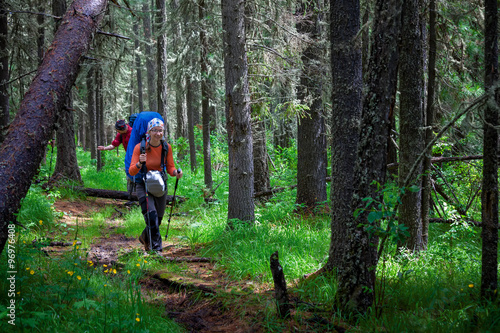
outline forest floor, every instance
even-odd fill
[[[96,264],[120,267],[120,256],[133,251],[143,251],[145,257],[167,263],[175,262],[183,268],[176,271],[183,274],[169,272],[165,269],[148,270],[140,282],[143,298],[150,303],[165,309],[164,315],[175,320],[189,332],[207,332],[256,333],[273,331],[292,332],[344,332],[346,328],[335,325],[324,318],[330,318],[331,314],[318,312],[314,307],[309,311],[301,311],[299,316],[292,308],[290,320],[283,322],[274,317],[270,322],[275,329],[271,329],[269,318],[265,318],[265,307],[275,306],[273,288],[269,285],[259,284],[254,281],[232,281],[220,270],[215,267],[216,263],[208,258],[197,257],[197,250],[176,242],[174,236],[163,244],[164,250],[161,256],[151,256],[146,253],[136,237],[128,237],[121,233],[124,212],[128,209],[124,201],[98,198],[93,198],[83,201],[57,201],[54,205],[56,210],[64,213],[62,222],[68,225],[79,223],[79,228],[84,227],[86,220],[90,221],[90,214],[98,211],[109,205],[113,205],[117,213],[106,220],[100,237],[93,239],[88,252],[88,259]],[[53,246],[44,249],[49,255],[54,256],[71,249],[71,247]],[[68,243],[74,239],[67,239]]]

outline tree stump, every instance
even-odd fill
[[[290,306],[284,274],[282,267],[279,262],[278,250],[271,255],[270,260],[270,267],[272,274],[274,282],[275,290],[275,295],[279,316],[282,318],[287,318],[290,314]]]

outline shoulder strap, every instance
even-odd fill
[[[161,169],[164,171],[166,167],[165,164],[165,156],[167,156],[168,152],[168,143],[164,140],[162,140],[162,144],[161,161]]]
[[[141,137],[140,146],[140,154],[144,154],[146,151],[146,140],[145,136],[143,136]],[[146,174],[147,170],[145,162],[142,166],[141,171],[142,172],[145,174]]]

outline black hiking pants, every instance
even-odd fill
[[[145,220],[146,226],[142,233],[142,236],[146,243],[149,244],[150,238],[149,230],[151,233],[151,243],[150,249],[158,252],[162,251],[162,239],[159,228],[161,224],[166,208],[166,202],[167,190],[164,195],[160,197],[156,197],[149,193],[146,196],[145,185],[142,183],[136,183],[136,193],[140,203],[143,216]]]

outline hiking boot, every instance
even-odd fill
[[[145,249],[145,251],[149,251],[150,250],[149,245],[146,241],[145,242],[144,236],[142,233],[139,237],[139,240],[142,245],[144,245]]]

